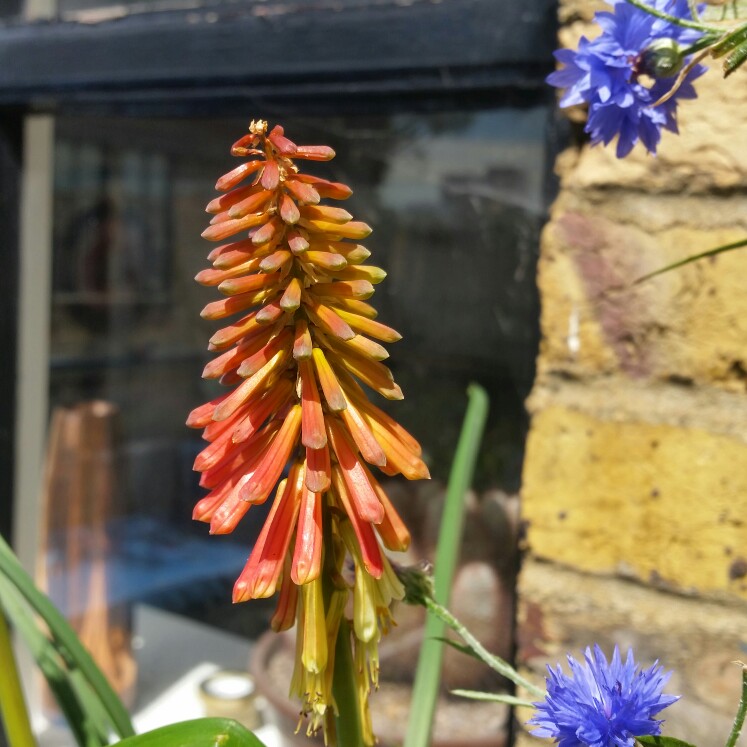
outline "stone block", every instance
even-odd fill
[[[537,413],[548,407],[559,406],[591,414],[594,418],[610,422],[643,422],[702,430],[731,437],[747,444],[747,399],[742,392],[731,392],[711,387],[695,387],[672,383],[641,383],[619,374],[593,379],[572,379],[561,376],[544,377],[541,386],[535,387],[527,403],[530,413]]]
[[[562,26],[581,20],[591,22],[596,11],[609,10],[609,5],[602,0],[560,0],[558,12],[558,18]]]
[[[682,695],[682,699],[662,713],[665,733],[704,747],[719,747],[724,744],[732,723],[740,693],[741,671],[732,661],[743,657],[747,642],[747,604],[737,601],[726,603],[686,597],[645,587],[627,580],[597,577],[529,559],[524,565],[520,579],[520,608],[518,626],[518,661],[530,678],[540,684],[546,664],[565,663],[566,652],[579,658],[586,647],[598,642],[609,656],[615,644],[625,651],[631,646],[639,663],[647,667],[658,659],[665,669],[675,671],[665,691]],[[516,744],[540,744],[524,734]],[[525,710],[517,715],[523,723],[530,714]]]
[[[535,414],[529,434],[523,475],[522,508],[532,554],[584,571],[624,574],[658,586],[688,592],[704,592],[747,600],[747,444],[744,440],[695,428],[635,421],[609,421],[562,406],[549,406]]]
[[[635,380],[649,379],[711,385],[739,392],[747,389],[747,300],[742,279],[747,275],[747,248],[730,252],[667,273],[636,286],[635,281],[647,273],[704,250],[743,239],[747,236],[747,202],[741,197],[648,196],[623,190],[609,194],[564,192],[555,205],[552,218],[543,233],[538,280],[542,300],[540,374],[559,372],[575,377],[606,375],[620,370]]]

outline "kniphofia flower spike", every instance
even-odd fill
[[[279,594],[272,626],[279,631],[297,624],[297,662],[290,690],[302,698],[311,733],[323,726],[329,741],[334,741],[332,679],[336,638],[351,595],[353,613],[352,642],[359,681],[359,704],[367,742],[374,743],[366,698],[378,675],[377,643],[391,622],[389,605],[404,593],[381,547],[400,552],[409,546],[409,534],[370,467],[411,479],[429,478],[418,441],[369,400],[361,384],[392,401],[403,397],[384,361],[389,355],[380,342],[396,342],[401,335],[375,319],[377,311],[367,302],[386,273],[365,263],[371,253],[358,242],[372,231],[341,208],[322,204],[323,197],[342,201],[352,194],[348,186],[301,173],[295,161],[328,161],[336,154],[327,146],[296,146],[278,125],[268,132],[267,123],[258,121],[232,146],[232,154],[244,160],[215,184],[222,194],[206,206],[213,217],[202,237],[220,243],[208,256],[213,265],[195,278],[203,285],[217,287],[224,297],[204,307],[203,318],[231,321],[211,337],[209,349],[220,354],[206,365],[203,377],[218,380],[231,390],[191,412],[187,425],[202,429],[208,444],[194,462],[208,493],[194,508],[194,518],[210,524],[210,533],[230,533],[252,505],[262,504],[274,493],[271,509],[234,591],[235,603]],[[345,558],[351,558],[355,580],[346,581]]]

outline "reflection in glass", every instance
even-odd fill
[[[247,126],[243,121],[157,121],[63,117],[58,120],[56,142],[51,367],[52,436],[57,432],[61,451],[50,448],[47,462],[46,581],[53,596],[73,619],[100,600],[108,637],[104,647],[122,666],[128,655],[116,641],[128,633],[130,606],[144,602],[242,634],[255,635],[265,627],[274,604],[230,605],[230,589],[245,560],[267,508],[254,507],[234,535],[208,538],[206,527],[190,520],[192,505],[203,495],[190,466],[202,443],[183,423],[190,408],[218,394],[218,384],[200,380],[211,325],[199,319],[199,311],[215,294],[193,282],[210,248],[200,237],[215,178],[235,165],[227,150]],[[430,486],[401,485],[402,509],[426,535],[437,523],[438,500],[424,503],[417,496],[437,496],[445,481],[462,419],[467,383],[476,379],[489,390],[493,407],[478,474],[478,488],[512,494],[518,490],[526,420],[522,403],[531,386],[537,342],[538,306],[534,275],[539,230],[544,213],[545,108],[505,109],[481,112],[285,120],[282,125],[295,141],[330,144],[339,154],[330,164],[314,164],[315,173],[353,186],[349,211],[375,228],[367,244],[374,262],[390,273],[375,297],[381,320],[402,332],[404,340],[391,348],[393,371],[407,398],[397,405],[397,418],[421,440],[434,478]],[[414,556],[427,553],[432,536],[415,537]],[[106,499],[91,503],[96,481],[107,486]],[[90,432],[107,434],[90,444]]]
[[[20,0],[0,0],[0,24],[1,26],[3,21],[16,19],[20,17],[23,8]]]

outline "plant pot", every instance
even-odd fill
[[[295,734],[299,721],[299,705],[286,696],[290,680],[294,651],[293,636],[267,632],[260,637],[253,651],[250,667],[259,694],[264,697],[270,707],[268,716],[283,734],[284,747],[300,747],[324,743],[320,735],[311,742],[305,735],[305,725],[301,724],[300,732]],[[508,708],[502,704],[441,697],[437,710],[435,739],[431,743],[431,747],[505,747],[507,740]],[[410,684],[386,682],[387,645],[382,644],[380,652],[382,678],[379,692],[373,694],[371,702],[374,727],[379,747],[399,747],[403,742],[412,688]]]

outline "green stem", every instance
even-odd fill
[[[731,732],[726,743],[726,747],[735,747],[740,736],[747,712],[747,665],[741,663],[742,669],[742,690],[741,697],[737,712]]]
[[[704,32],[722,33],[723,29],[694,21],[690,21],[676,17],[654,8],[641,0],[625,0],[630,4],[646,12],[651,15],[679,26],[695,29]]]
[[[476,655],[493,669],[517,685],[524,688],[535,696],[543,699],[546,693],[522,676],[505,660],[488,652],[463,624],[457,620],[449,610],[431,598],[426,598],[425,602],[427,609],[435,615],[450,628],[459,635]]]
[[[708,33],[695,42],[691,45],[681,51],[682,57],[687,57],[702,50],[712,46],[718,42],[723,38],[723,35],[719,35]]]
[[[9,744],[15,747],[34,747],[35,743],[31,728],[12,647],[9,629],[2,611],[0,611],[0,662],[2,662],[2,675],[0,675],[0,712]]]
[[[468,405],[449,477],[436,551],[434,589],[435,599],[447,604],[460,548],[464,518],[465,495],[471,484],[487,417],[489,403],[485,389],[475,384],[470,384],[467,391]],[[426,619],[423,645],[420,652],[413,687],[413,695],[405,740],[405,747],[427,747],[430,743],[430,734],[437,700],[443,654],[443,644],[436,640],[444,634],[443,623],[429,614]]]
[[[338,714],[336,718],[337,736],[337,743],[339,747],[366,747],[363,736],[357,692],[354,664],[351,647],[351,632],[349,622],[343,618],[338,631],[335,652],[333,683],[333,694],[338,710]]]

